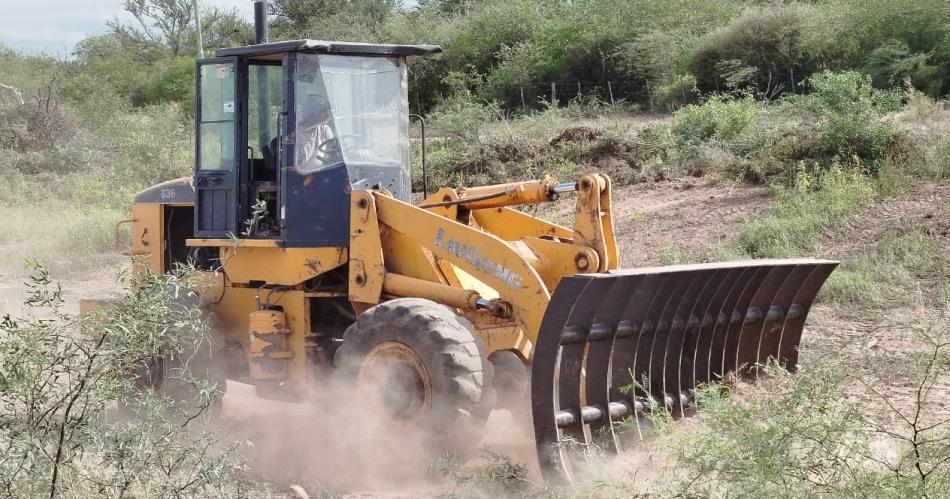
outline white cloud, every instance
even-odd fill
[[[0,18],[0,43],[12,48],[29,52],[45,52],[61,55],[68,55],[76,43],[86,36],[105,32],[107,22],[115,17],[125,18],[122,0],[2,0],[3,14]],[[249,20],[253,14],[253,0],[198,0],[202,6],[215,6],[227,8],[237,8]]]

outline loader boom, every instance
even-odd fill
[[[351,231],[350,300],[370,305],[378,303],[386,296],[422,296],[474,313],[482,309],[488,311],[496,325],[493,337],[485,339],[492,349],[515,350],[528,360],[553,290],[564,276],[616,267],[616,249],[609,212],[610,184],[606,177],[594,174],[584,176],[577,182],[558,184],[551,179],[483,187],[459,192],[446,188],[416,206],[395,199],[381,191],[353,192]],[[558,195],[575,190],[581,191],[576,204],[574,229],[570,230],[530,217],[508,207],[554,201]],[[433,260],[418,262],[416,268],[430,267],[440,279],[436,282],[426,280],[426,275],[396,274],[402,285],[398,289],[387,280],[390,274],[379,249],[385,247],[393,248],[385,259],[404,263],[424,247],[424,258]],[[464,303],[453,293],[452,278],[457,283],[459,273],[489,289],[485,297],[474,291]],[[517,227],[531,224],[536,232],[527,236],[515,230],[495,235],[489,227]],[[383,240],[391,230],[407,238],[402,244],[384,244]],[[500,341],[496,319],[509,320],[511,331]],[[426,292],[425,287],[442,286],[441,292]],[[470,317],[477,326],[485,321],[476,314]],[[488,228],[479,224],[479,220],[490,220]],[[402,254],[406,241],[412,246]]]

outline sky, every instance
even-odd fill
[[[0,7],[4,13],[0,17],[0,44],[18,50],[31,53],[46,53],[63,57],[69,56],[75,43],[88,35],[106,32],[106,23],[117,16],[124,19],[123,0],[0,0]],[[253,0],[198,0],[202,6],[215,6],[228,8],[237,7],[243,15],[250,20],[253,15]]]

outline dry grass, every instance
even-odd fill
[[[65,276],[92,269],[116,268],[122,258],[113,251],[113,228],[117,221],[128,217],[127,213],[115,209],[98,207],[82,208],[52,201],[31,206],[0,206],[0,253],[3,257],[0,261],[0,274],[20,276],[26,274],[25,265],[28,260],[42,261],[56,276]]]

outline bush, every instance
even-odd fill
[[[696,76],[698,88],[704,92],[744,91],[753,93],[758,97],[769,99],[786,92],[795,92],[797,82],[809,74],[812,66],[801,44],[803,7],[798,5],[773,6],[749,10],[726,27],[706,35],[699,43],[690,60],[690,71]]]
[[[863,204],[873,199],[875,192],[873,181],[862,175],[859,167],[846,167],[834,164],[826,169],[810,172],[801,165],[792,188],[774,187],[778,201],[768,216],[754,221],[745,226],[736,243],[741,253],[753,258],[791,257],[811,253],[816,238],[821,232],[834,226],[847,215]]]
[[[874,85],[879,88],[892,88],[899,87],[905,80],[909,78],[925,63],[927,58],[927,54],[913,54],[905,41],[901,40],[888,40],[869,54],[864,70],[871,78]]]
[[[180,103],[189,116],[194,116],[195,90],[195,60],[182,57],[169,61],[167,67],[163,68],[148,82],[143,90],[144,104]]]
[[[940,273],[940,269],[933,269],[930,264],[939,250],[939,245],[934,237],[919,231],[913,230],[906,233],[888,232],[873,252],[844,262],[842,266],[832,274],[820,293],[822,297],[841,303],[869,307],[894,307],[899,299],[895,289],[906,286],[915,286],[926,276]]]
[[[899,96],[895,92],[876,90],[871,84],[870,77],[854,72],[836,73],[825,71],[808,79],[809,94],[783,99],[782,107],[792,118],[798,120],[799,133],[804,140],[791,154],[791,159],[838,157],[844,159],[855,157],[865,160],[871,171],[877,171],[894,136],[895,130],[882,120],[885,114],[896,109],[899,104]]]
[[[686,106],[675,112],[672,124],[653,124],[643,128],[637,136],[638,150],[645,175],[661,178],[685,174],[700,176],[713,172],[722,173],[752,181],[759,181],[772,173],[772,161],[765,157],[769,136],[759,119],[760,107],[748,96],[740,98],[713,96],[702,104]]]
[[[713,141],[723,145],[735,143],[745,136],[755,132],[756,125],[759,109],[755,102],[749,97],[738,99],[725,99],[719,96],[713,96],[701,105],[692,105],[684,107],[675,113],[672,129],[672,134],[679,145],[685,147],[694,147],[706,142]]]
[[[670,112],[692,103],[696,101],[698,97],[698,91],[696,85],[696,79],[691,75],[677,75],[666,81],[655,86],[651,92],[651,106],[655,109],[664,110]]]
[[[28,284],[30,289],[25,305],[29,313],[16,318],[7,315],[0,323],[0,402],[4,409],[0,422],[0,449],[5,457],[0,463],[0,483],[10,496],[86,497],[91,495],[113,497],[132,496],[181,497],[213,495],[217,497],[241,495],[240,468],[230,446],[220,444],[220,436],[201,427],[205,412],[216,396],[214,388],[190,376],[187,367],[169,374],[196,387],[196,403],[177,403],[136,387],[134,375],[146,362],[169,351],[186,348],[207,332],[200,311],[182,303],[181,276],[146,276],[111,307],[78,317],[61,312],[62,291],[42,268],[36,267]],[[134,411],[134,418],[124,422],[114,414],[117,403]]]
[[[696,392],[697,410],[702,423],[673,445],[678,478],[667,493],[675,497],[819,497],[848,498],[873,497],[944,497],[950,473],[947,421],[928,417],[943,403],[934,386],[949,366],[944,335],[937,324],[930,330],[919,331],[923,351],[900,355],[899,384],[912,387],[918,397],[902,399],[896,395],[894,373],[885,373],[879,367],[868,380],[827,359],[810,359],[809,368],[792,374],[774,365],[764,371],[768,375],[753,388],[743,384],[737,389],[709,386]],[[872,394],[878,404],[868,416],[846,394],[848,385],[859,385]]]

